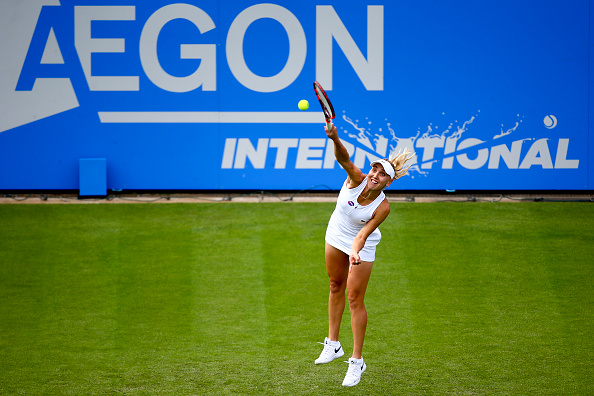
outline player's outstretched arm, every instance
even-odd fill
[[[334,124],[329,132],[325,126],[324,128],[329,139],[333,140],[334,146],[334,151],[336,160],[347,173],[348,176],[353,186],[359,185],[364,179],[366,175],[351,161],[350,156],[347,150],[342,143],[340,139],[335,125]]]

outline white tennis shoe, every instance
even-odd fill
[[[326,336],[324,343],[319,343],[325,346],[318,359],[315,360],[315,364],[321,364],[328,363],[344,355],[344,351],[339,341],[332,341]]]
[[[346,375],[342,384],[343,386],[350,387],[357,385],[360,381],[361,375],[366,369],[366,365],[362,358],[360,359],[356,359],[351,357],[348,361],[346,361],[349,365]]]

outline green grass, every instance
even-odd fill
[[[383,235],[366,297],[369,319],[364,355],[368,368],[357,388],[345,389],[340,385],[348,366],[340,361],[318,367],[313,364],[326,334],[328,286],[323,254],[325,226],[334,205],[315,203],[208,204],[0,205],[0,394],[82,394],[183,395],[281,394],[522,395],[593,394],[594,384],[594,206],[584,203],[478,203],[392,204],[392,214],[381,228]],[[340,336],[348,356],[353,348],[347,307]]]

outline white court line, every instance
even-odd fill
[[[242,123],[318,123],[324,123],[324,116],[323,112],[158,112],[154,112],[143,111],[139,112],[98,112],[101,123]]]

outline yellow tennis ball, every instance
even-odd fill
[[[307,100],[300,100],[298,104],[299,109],[303,111],[307,110],[309,108],[309,104]]]

